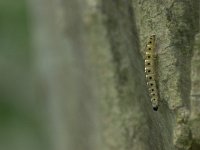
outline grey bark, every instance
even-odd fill
[[[36,48],[36,68],[39,70],[40,86],[43,90],[46,108],[50,122],[49,127],[53,145],[53,149],[60,150],[84,150],[97,149],[110,150],[190,150],[188,149],[196,150],[200,148],[200,143],[199,120],[199,66],[199,20],[199,0],[185,0],[181,1],[169,0],[164,1],[150,0],[138,0],[134,1],[128,0],[123,1],[119,0],[108,0],[104,1],[96,0],[85,0],[81,1],[75,0],[59,1],[35,0],[30,2],[34,18],[34,28]],[[157,68],[160,100],[161,104],[158,112],[153,112],[146,87],[144,71],[144,62],[143,57],[146,40],[154,32],[157,38]]]

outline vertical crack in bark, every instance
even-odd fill
[[[195,17],[197,19],[196,21],[198,34],[196,34],[195,41],[194,40],[193,54],[191,64],[191,90],[190,94],[191,108],[191,113],[189,123],[192,134],[192,150],[196,150],[200,149],[200,133],[196,131],[198,131],[200,130],[199,126],[200,122],[200,113],[199,109],[200,103],[200,96],[199,98],[200,93],[199,91],[200,83],[199,76],[200,72],[199,67],[200,69],[200,25],[200,2],[196,1],[194,4],[196,12]]]

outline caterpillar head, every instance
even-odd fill
[[[158,97],[155,96],[151,98],[152,106],[154,111],[157,111],[158,109],[159,104],[158,103]]]
[[[153,106],[153,110],[156,111],[158,110],[158,106]]]

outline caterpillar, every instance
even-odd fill
[[[148,40],[147,45],[146,43],[145,56],[145,72],[147,85],[149,93],[149,95],[151,99],[152,106],[154,111],[157,111],[158,109],[159,103],[159,99],[157,86],[156,81],[156,69],[155,65],[156,55],[155,53],[156,37],[155,35],[151,35]]]

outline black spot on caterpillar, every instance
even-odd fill
[[[147,85],[149,93],[149,97],[150,96],[153,109],[153,110],[157,111],[158,110],[159,102],[158,91],[156,83],[156,77],[155,72],[156,74],[155,61],[156,57],[155,53],[156,37],[155,35],[151,35],[148,40],[147,43],[145,51],[145,70]]]

